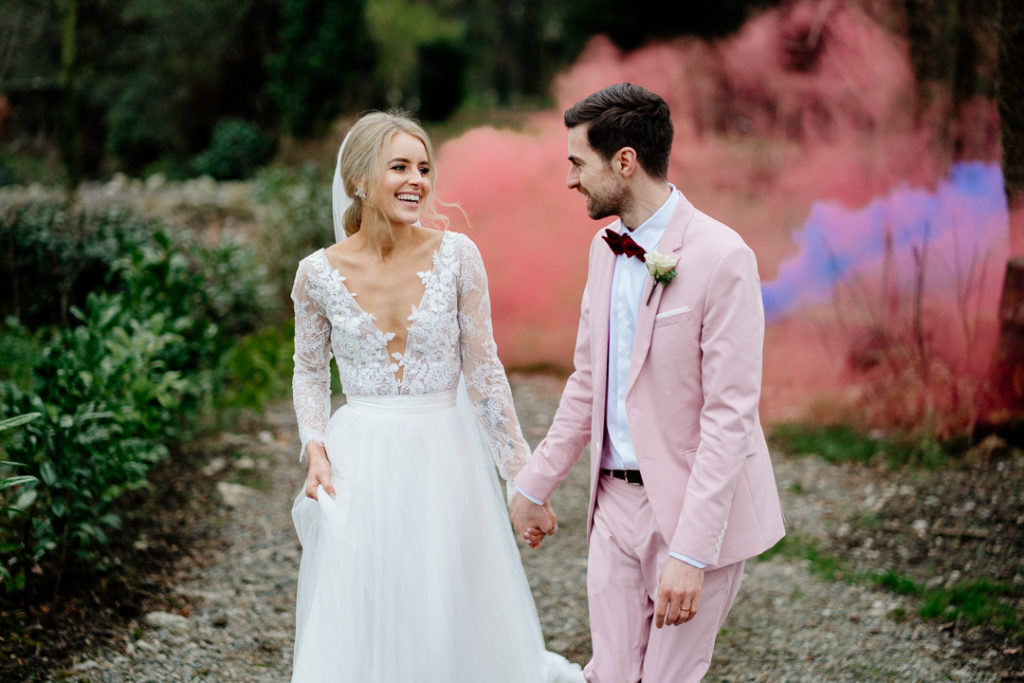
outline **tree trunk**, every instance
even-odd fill
[[[1000,10],[999,35],[998,102],[1003,152],[1003,171],[1006,193],[1011,206],[1024,204],[1024,197],[1020,196],[1024,188],[1024,92],[1024,3],[1019,0],[1002,0]]]
[[[78,125],[77,78],[77,39],[76,35],[78,0],[63,0],[61,68],[60,79],[62,110],[60,129],[60,143],[61,155],[67,176],[68,194],[72,196],[82,177]]]
[[[1010,260],[1007,267],[1002,296],[999,309],[1000,330],[995,371],[995,376],[1004,405],[1015,413],[1024,407],[1024,257],[1017,257]]]
[[[1020,106],[1024,99],[1024,4],[1018,0],[1001,0],[999,11],[999,63],[997,85],[997,96],[1000,119],[1003,160],[1002,166],[1006,193],[1010,211],[1010,237],[1011,253],[1020,253],[1024,244],[1024,235],[1020,234],[1024,225],[1024,109]],[[1010,410],[1010,417],[1024,410],[1024,257],[1018,256],[1008,262],[999,311],[1000,331],[993,376],[1000,395],[1002,405]]]

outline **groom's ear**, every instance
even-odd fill
[[[638,166],[637,155],[635,149],[631,147],[623,147],[616,152],[612,158],[612,168],[624,178],[630,177],[636,173]]]

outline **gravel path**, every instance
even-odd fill
[[[290,503],[304,475],[296,461],[297,439],[291,406],[281,403],[266,413],[266,430],[255,434],[224,434],[222,439],[237,456],[211,460],[206,472],[217,479],[223,501],[217,512],[218,539],[204,558],[181,573],[166,611],[149,612],[108,648],[87,654],[51,676],[51,680],[84,682],[211,681],[285,681],[289,679],[293,632],[293,605],[299,550],[290,519]],[[811,573],[806,561],[780,554],[748,563],[743,589],[721,635],[708,681],[995,681],[1024,676],[1024,671],[996,674],[985,659],[972,659],[956,639],[936,625],[910,617],[900,623],[888,616],[899,607],[912,616],[915,608],[901,597],[865,586],[825,580]],[[553,498],[561,529],[540,551],[522,550],[549,648],[583,664],[590,655],[585,593],[586,549],[584,539],[588,471],[583,461]],[[822,537],[874,494],[874,485],[866,473],[809,458],[795,459],[777,455],[775,461],[790,532],[806,538]],[[526,436],[533,446],[543,436],[556,407],[563,381],[548,376],[513,376],[513,388]]]

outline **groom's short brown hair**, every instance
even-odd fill
[[[651,176],[660,180],[666,180],[673,136],[673,126],[668,105],[659,95],[642,87],[628,83],[620,83],[598,91],[577,102],[564,113],[564,123],[569,129],[582,124],[590,124],[587,131],[588,143],[607,161],[620,149],[631,146],[636,152],[639,164]]]

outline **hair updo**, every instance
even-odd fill
[[[390,152],[391,141],[396,133],[406,133],[420,140],[425,146],[429,168],[428,176],[433,187],[436,181],[434,153],[428,136],[422,127],[405,112],[385,112],[371,112],[358,119],[348,133],[347,142],[341,156],[340,171],[345,193],[353,200],[343,216],[343,225],[346,235],[351,236],[360,230],[365,208],[374,210],[384,217],[378,203],[381,199],[376,195],[384,174],[386,160]],[[421,217],[447,225],[447,219],[436,212],[434,193],[430,192],[421,206]]]

